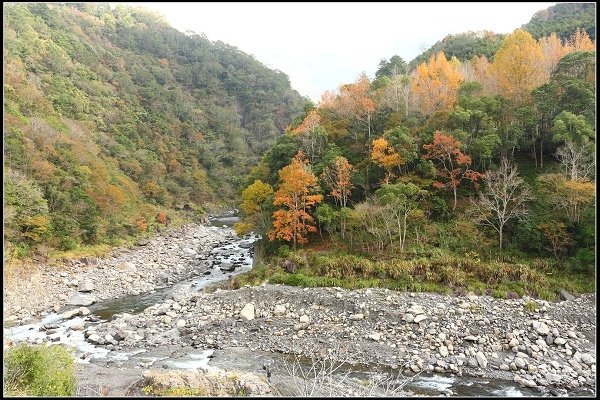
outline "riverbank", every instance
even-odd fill
[[[53,321],[42,324],[35,340],[83,344],[90,347],[79,356],[80,382],[94,382],[84,389],[88,394],[118,396],[130,394],[140,395],[144,371],[155,369],[213,369],[247,371],[260,376],[264,364],[271,365],[274,385],[291,389],[283,361],[290,355],[301,355],[304,360],[328,358],[369,373],[379,370],[400,374],[406,378],[417,375],[421,384],[426,374],[442,382],[438,393],[448,394],[461,379],[469,385],[482,386],[474,395],[507,395],[516,387],[527,395],[594,395],[596,378],[595,341],[596,318],[595,295],[585,295],[558,303],[527,299],[496,299],[488,296],[406,293],[383,289],[302,288],[271,284],[205,293],[193,285],[175,286],[168,296],[137,315],[124,313],[109,322],[99,321],[95,314],[66,303],[75,295],[95,296],[98,300],[156,290],[192,276],[202,281],[209,270],[224,277],[230,264],[214,258],[233,253],[230,244],[216,248],[219,244],[231,243],[248,248],[251,242],[234,238],[230,229],[191,225],[164,233],[134,248],[117,250],[107,258],[77,262],[65,270],[44,270],[35,280],[5,289],[5,323],[23,325],[59,309],[78,310],[61,316],[65,320],[59,328]],[[31,296],[34,287],[40,287],[41,296]],[[78,292],[89,288],[85,280],[92,280],[91,292]],[[479,377],[484,383],[476,383],[466,376]]]
[[[211,249],[231,237],[227,232],[219,228],[193,224],[188,224],[172,230],[161,233],[150,239],[139,241],[136,246],[117,248],[106,257],[71,260],[59,266],[38,265],[26,279],[17,279],[5,283],[3,308],[5,324],[13,325],[24,324],[43,317],[51,313],[82,306],[87,306],[105,300],[152,291],[158,288],[170,286],[179,281],[202,274],[211,266],[206,260]]]

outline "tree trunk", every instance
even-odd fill
[[[454,213],[457,203],[457,188],[455,187],[453,187],[454,200],[453,211]]]
[[[544,140],[540,139],[540,168],[543,168],[543,141]]]
[[[500,226],[499,231],[499,248],[500,252],[502,252],[503,238],[503,226]]]

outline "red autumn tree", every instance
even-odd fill
[[[275,193],[274,205],[284,206],[285,208],[273,212],[273,229],[269,233],[269,240],[281,239],[292,242],[295,250],[298,243],[305,243],[309,241],[306,236],[308,232],[316,232],[317,228],[313,224],[315,219],[308,213],[311,208],[322,200],[323,196],[315,193],[318,187],[317,178],[310,170],[302,152],[298,152],[289,165],[279,170],[280,183],[279,188]]]
[[[423,145],[423,148],[426,150],[425,159],[432,159],[436,165],[437,176],[443,180],[434,182],[433,186],[437,188],[451,188],[454,196],[454,200],[453,211],[456,207],[457,199],[457,188],[463,180],[470,180],[476,184],[484,175],[468,168],[472,162],[470,156],[464,154],[460,149],[462,144],[452,136],[446,135],[440,131],[435,131],[432,143]]]

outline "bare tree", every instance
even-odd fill
[[[528,213],[525,203],[531,198],[528,188],[523,180],[518,175],[516,166],[510,164],[506,158],[502,158],[499,169],[495,171],[488,171],[485,176],[485,188],[480,193],[477,199],[471,198],[471,202],[474,206],[474,210],[480,223],[493,227],[499,234],[499,246],[501,252],[502,250],[503,238],[503,230],[506,223],[510,220],[515,218],[519,220],[523,219]]]
[[[403,391],[406,384],[418,377],[420,373],[410,377],[404,376],[400,370],[396,376],[386,373],[375,373],[366,380],[360,380],[350,376],[354,371],[349,363],[356,355],[341,349],[339,345],[336,345],[320,356],[314,356],[304,360],[297,355],[289,360],[285,360],[283,367],[289,379],[286,386],[287,395],[307,397],[347,397],[351,396],[370,397],[394,397],[407,394]],[[284,387],[283,380],[277,379],[278,386]]]
[[[593,171],[595,162],[594,157],[594,153],[587,147],[583,145],[579,145],[572,141],[566,141],[564,145],[557,149],[556,154],[556,158],[564,165],[566,176],[572,180],[576,180],[588,178]]]

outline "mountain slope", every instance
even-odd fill
[[[585,30],[593,41],[595,40],[596,28],[596,7],[595,3],[559,3],[544,10],[538,11],[527,24],[523,25],[523,28],[531,33],[534,38],[538,39],[551,33],[554,32],[562,39],[566,39],[572,35],[579,28]]]
[[[224,202],[234,197],[247,171],[273,143],[307,101],[290,87],[289,78],[281,72],[268,69],[252,57],[221,42],[214,43],[199,35],[182,33],[170,27],[161,16],[147,10],[119,5],[112,9],[106,4],[36,4],[4,4],[4,147],[6,159],[4,169],[5,191],[5,235],[23,254],[39,243],[65,249],[73,248],[82,243],[96,243],[146,230],[157,214],[187,203],[202,205]]]

